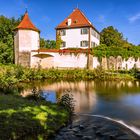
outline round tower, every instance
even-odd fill
[[[38,50],[40,45],[40,32],[34,25],[31,21],[28,15],[28,12],[26,11],[22,20],[18,26],[17,26],[15,30],[14,41],[14,52],[15,60],[15,64],[18,64],[26,67],[30,67],[31,53],[32,50]]]

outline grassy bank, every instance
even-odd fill
[[[29,140],[40,139],[38,140],[44,139],[48,139],[46,138],[57,131],[61,126],[65,125],[69,117],[69,113],[67,112],[65,108],[57,104],[53,104],[42,100],[36,100],[38,101],[26,99],[15,95],[11,93],[6,95],[1,94],[3,89],[12,89],[12,87],[16,86],[20,83],[24,82],[28,82],[36,80],[46,80],[44,79],[55,80],[92,80],[96,79],[105,80],[130,80],[134,79],[136,71],[121,71],[117,72],[111,71],[105,71],[100,68],[94,70],[80,69],[68,70],[48,69],[50,70],[34,69],[24,68],[20,66],[10,65],[0,65],[0,92],[1,90],[0,97],[0,139],[4,140],[7,139],[25,139]]]
[[[12,86],[20,82],[29,82],[35,80],[42,80],[46,79],[53,80],[90,80],[98,79],[103,80],[114,80],[121,79],[122,80],[131,79],[129,80],[134,79],[135,76],[133,72],[122,71],[120,72],[109,72],[105,71],[100,68],[94,70],[80,69],[65,70],[51,69],[46,70],[38,69],[34,69],[24,68],[20,66],[11,65],[5,66],[6,65],[1,65],[0,68],[0,86],[6,87]]]
[[[48,136],[52,134],[62,126],[66,124],[65,123],[68,119],[68,112],[61,106],[43,101],[41,100],[37,102],[32,100],[29,101],[29,100],[19,97],[8,95],[0,95],[0,139],[2,140],[15,139],[27,139],[33,140],[37,139],[41,140],[43,139],[47,139]]]

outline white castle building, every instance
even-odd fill
[[[60,50],[52,49],[53,50],[41,49],[40,46],[40,31],[34,26],[29,17],[27,11],[25,14],[21,22],[17,27],[15,30],[14,43],[15,60],[15,64],[19,64],[24,66],[33,67],[31,68],[40,66],[43,68],[53,68],[51,67],[58,68],[85,68],[87,67],[87,63],[89,60],[86,54],[87,50],[85,52],[85,49],[89,49],[98,45],[100,41],[100,37],[99,33],[91,23],[79,9],[75,9],[70,15],[68,18],[67,18],[60,24],[56,27],[56,34],[60,33],[61,37],[62,41],[63,39],[62,45]],[[76,52],[68,49],[69,48],[76,48],[80,50],[77,50],[79,54],[76,56],[73,54],[68,54],[70,53],[74,53]]]
[[[135,60],[134,58],[130,58],[127,60],[124,59],[119,56],[116,58],[110,57],[110,59],[104,58],[103,58],[99,62],[98,58],[93,56],[89,54],[90,48],[95,47],[100,44],[100,34],[86,17],[79,9],[75,9],[65,20],[56,27],[56,34],[62,35],[60,36],[63,41],[61,48],[62,49],[56,50],[58,49],[41,49],[40,46],[40,33],[39,29],[37,29],[31,21],[29,17],[27,11],[25,14],[21,22],[17,27],[15,30],[14,43],[15,64],[20,65],[27,67],[35,68],[40,67],[45,69],[48,68],[63,68],[61,69],[68,68],[98,68],[96,67],[101,66],[105,69],[130,69],[134,67],[140,68],[140,59]],[[71,49],[73,48],[78,48],[76,49]]]
[[[94,47],[98,45],[99,45],[100,41],[100,33],[98,31],[86,17],[77,7],[65,20],[56,27],[56,34],[60,34],[63,41],[62,46],[63,49],[70,48],[78,48],[85,49]]]

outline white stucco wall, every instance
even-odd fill
[[[40,64],[42,68],[53,68],[51,67],[58,68],[85,68],[87,65],[87,58],[85,54],[80,54],[76,56],[73,53],[72,55],[70,54],[65,55],[57,53],[45,53],[51,55],[52,57],[43,58],[43,59],[36,57],[32,57],[38,53],[32,52],[31,55],[32,55],[31,60],[31,66],[32,68],[37,67],[38,67]],[[44,53],[39,53],[42,54],[46,54]]]
[[[61,35],[61,39],[65,42],[66,42],[66,47],[64,48],[88,48],[88,46],[86,47],[81,47],[81,41],[89,41],[89,34],[81,34],[81,29],[83,28],[76,28],[74,29],[65,29],[66,33],[66,35],[62,36]],[[100,40],[95,37],[91,34],[91,42],[95,42],[98,46],[100,44]],[[64,49],[63,47],[62,49]]]
[[[99,62],[97,57],[93,57],[93,68],[96,68],[100,66],[100,62]]]
[[[95,42],[98,46],[100,44],[100,40],[95,37],[96,36],[91,35],[91,42]]]
[[[61,55],[57,53],[54,58],[54,63],[55,67],[63,68],[67,67],[65,68],[85,68],[87,64],[87,58],[85,54],[80,54],[76,56],[73,54],[70,55],[70,54]]]
[[[35,50],[39,49],[39,42],[40,38],[39,40],[40,37],[38,32],[30,30],[18,30],[19,38],[19,50],[20,52],[24,51],[28,51]]]
[[[88,34],[84,35],[81,34],[81,28],[77,28],[75,29],[66,29],[66,35],[65,36],[61,36],[61,39],[66,42],[66,47],[64,48],[81,48],[81,46],[80,42],[83,41],[88,41],[89,39]],[[82,48],[84,48],[83,46]]]

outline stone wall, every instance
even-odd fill
[[[135,68],[140,69],[140,58],[136,59],[132,57],[131,57],[127,59],[125,59],[120,56],[116,57],[111,56],[108,58],[104,57],[103,59],[102,57],[100,61],[97,57],[93,57],[93,65],[94,67],[92,68],[97,68],[98,66],[102,66],[103,69],[108,70],[108,69],[113,70],[129,70],[133,68]]]
[[[30,52],[19,52],[19,60],[18,64],[19,64],[25,67],[30,67]]]

